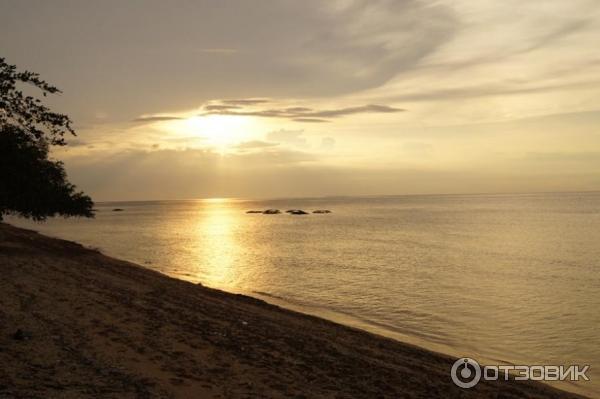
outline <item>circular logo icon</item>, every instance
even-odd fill
[[[453,365],[451,369],[451,378],[455,385],[466,389],[474,387],[481,379],[481,367],[476,360],[469,358],[459,358]]]

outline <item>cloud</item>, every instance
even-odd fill
[[[383,105],[368,104],[368,105],[328,110],[317,111],[311,112],[300,112],[297,116],[305,117],[322,118],[327,117],[331,118],[336,117],[356,114],[365,113],[392,113],[403,112],[406,110]]]
[[[557,41],[578,32],[582,31],[589,26],[595,20],[591,18],[579,18],[561,25],[545,33],[534,42],[524,49],[517,52],[519,54],[531,52],[548,46],[553,44]]]
[[[313,123],[324,123],[329,122],[328,120],[316,118],[293,118],[292,120],[296,122]]]
[[[336,141],[334,138],[330,137],[323,137],[321,143],[321,149],[329,151],[329,150],[333,150],[335,147]]]
[[[302,137],[304,130],[294,130],[280,129],[278,130],[269,132],[267,135],[267,139],[271,141],[283,143],[299,147],[307,147],[307,142],[306,138]]]
[[[358,114],[371,113],[395,113],[404,112],[404,109],[385,105],[370,104],[359,106],[320,110],[306,107],[301,107],[257,108],[255,103],[248,103],[254,106],[243,108],[239,105],[234,108],[224,104],[214,104],[212,103],[203,107],[207,111],[200,115],[222,115],[247,116],[277,118],[284,118],[299,122],[317,123],[328,122],[329,119]],[[236,100],[238,104],[244,100]]]
[[[388,84],[419,74],[423,84],[400,88],[398,93],[439,88],[439,81],[447,78],[453,87],[485,77],[489,84],[507,77],[521,76],[532,82],[570,61],[594,58],[593,46],[598,35],[598,14],[594,2],[551,0],[544,2],[544,7],[519,1],[379,0],[285,2],[281,1],[245,2],[224,6],[217,2],[191,2],[185,6],[166,9],[160,0],[150,0],[114,11],[119,2],[115,0],[90,4],[57,0],[51,4],[18,3],[0,13],[0,37],[6,38],[3,51],[20,59],[19,63],[56,79],[65,93],[61,100],[78,123],[95,122],[95,109],[107,113],[107,122],[128,121],[143,113],[157,114],[166,110],[186,110],[214,98],[228,98],[221,105],[265,105],[265,99],[245,99],[249,94],[284,99],[333,98],[337,95],[348,96],[370,90],[381,90],[374,98],[391,97]],[[55,21],[42,41],[28,26],[43,26],[47,19]],[[99,14],[112,30],[100,32],[92,19]],[[580,69],[567,65],[573,74],[592,74],[597,68]],[[318,117],[296,116],[297,122],[317,122]],[[484,72],[470,74],[470,66],[486,67]],[[55,60],[70,59],[67,66]],[[448,71],[463,75],[447,77]],[[70,46],[53,46],[64,41]]]
[[[565,2],[549,0],[542,9],[532,4],[525,5],[515,0],[500,2],[488,1],[474,2],[459,0],[454,5],[464,27],[454,39],[417,67],[400,75],[383,89],[375,89],[372,97],[378,101],[427,102],[431,104],[411,104],[411,111],[418,115],[423,106],[435,110],[433,118],[454,124],[458,119],[506,119],[539,114],[541,109],[562,109],[577,111],[592,108],[591,92],[600,88],[596,56],[580,49],[592,48],[598,34],[600,26],[597,22],[600,14],[593,3],[581,1]],[[442,104],[448,100],[466,100],[485,98],[485,102],[465,101],[454,104]],[[514,18],[514,10],[518,8],[523,18]],[[456,112],[457,107],[470,111],[463,114]],[[511,99],[489,98],[510,95]],[[498,112],[491,111],[496,107],[503,110]],[[550,94],[546,98],[541,93]]]
[[[156,116],[142,116],[134,119],[133,121],[136,122],[155,122],[168,121],[185,119],[185,118],[177,116],[165,115],[158,115]]]
[[[198,116],[220,115],[241,116],[261,117],[268,118],[281,118],[304,123],[322,123],[327,122],[331,119],[359,114],[372,113],[387,113],[385,114],[405,112],[405,109],[384,105],[370,104],[359,106],[335,108],[331,109],[317,109],[298,106],[294,107],[284,106],[263,108],[262,105],[273,101],[265,99],[239,99],[235,100],[213,100],[202,106],[203,111]],[[185,119],[185,117],[174,115],[145,115],[134,119],[134,122],[156,122]]]
[[[0,14],[0,38],[5,38],[3,52],[18,58],[22,55],[20,63],[57,80],[66,94],[61,100],[78,123],[96,122],[93,111],[100,109],[108,115],[105,122],[118,123],[131,120],[142,114],[156,115],[167,110],[188,110],[213,98],[225,98],[223,105],[265,105],[269,100],[245,97],[255,95],[283,99],[323,98],[350,94],[379,87],[399,74],[412,69],[452,39],[460,27],[460,20],[451,6],[440,4],[429,4],[420,0],[368,0],[324,2],[265,1],[258,4],[243,1],[224,6],[218,2],[188,2],[185,7],[172,7],[167,10],[161,0],[150,0],[120,9],[118,0],[109,0],[105,3],[81,4],[67,0],[58,0],[55,5],[18,3]],[[25,26],[43,26],[49,17],[54,22],[47,36],[42,40]],[[105,32],[94,23],[93,15],[101,15],[106,24],[115,28]],[[70,59],[67,67],[55,60]],[[65,42],[70,46],[58,47],[52,44]],[[23,55],[22,48],[32,49]],[[69,9],[68,15],[59,11]]]
[[[487,84],[446,88],[414,92],[408,92],[388,98],[392,101],[443,101],[459,99],[475,98],[516,94],[539,93],[547,92],[565,89],[589,88],[595,86],[600,86],[600,79],[593,81],[565,82],[556,83],[532,84],[528,82],[512,82]]]
[[[262,141],[260,140],[251,140],[253,141],[248,141],[240,143],[235,146],[235,148],[240,149],[252,149],[265,148],[277,146],[279,145],[279,143]]]
[[[238,109],[242,107],[236,105],[218,104],[210,104],[204,106],[204,109],[208,111],[226,111],[234,109]]]
[[[309,112],[313,110],[311,108],[303,107],[289,107],[285,109],[285,111],[293,113],[298,113]]]
[[[434,4],[416,0],[363,0],[352,2],[326,2],[315,26],[305,27],[301,34],[307,39],[291,38],[289,47],[299,51],[289,54],[287,60],[289,78],[302,82],[303,87],[298,87],[294,95],[317,95],[324,96],[346,94],[379,87],[400,74],[415,67],[447,42],[451,41],[460,28],[460,21],[452,8],[438,2]]]
[[[248,99],[237,99],[221,100],[221,103],[231,105],[252,105],[268,103],[270,101],[266,99],[254,98],[250,98]]]
[[[470,59],[440,63],[427,64],[421,67],[424,70],[438,70],[452,71],[466,69],[470,67],[499,63],[514,57],[553,46],[557,42],[566,38],[578,32],[583,31],[593,23],[593,18],[580,18],[554,27],[552,26],[530,41],[525,40],[517,41],[517,46],[501,51],[495,51],[491,53],[484,54],[480,54]]]

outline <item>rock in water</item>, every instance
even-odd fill
[[[280,210],[276,209],[268,209],[266,210],[261,213],[266,214],[272,215],[273,214],[277,214],[281,213]]]
[[[306,215],[309,213],[302,210],[292,210],[287,212],[293,215]]]

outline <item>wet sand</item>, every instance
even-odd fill
[[[464,390],[453,385],[449,373],[453,358],[318,318],[287,310],[250,297],[222,292],[168,277],[137,265],[108,257],[75,243],[51,238],[0,223],[0,398],[392,398],[574,398],[579,396],[554,389],[542,384],[516,381],[481,382],[475,388]]]

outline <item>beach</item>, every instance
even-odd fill
[[[537,383],[517,381],[482,382],[468,390],[456,387],[449,377],[454,358],[311,316],[281,308],[247,296],[232,294],[173,278],[131,263],[112,258],[76,243],[52,238],[0,223],[0,398],[376,398],[380,397],[399,398],[573,398],[578,396]]]

